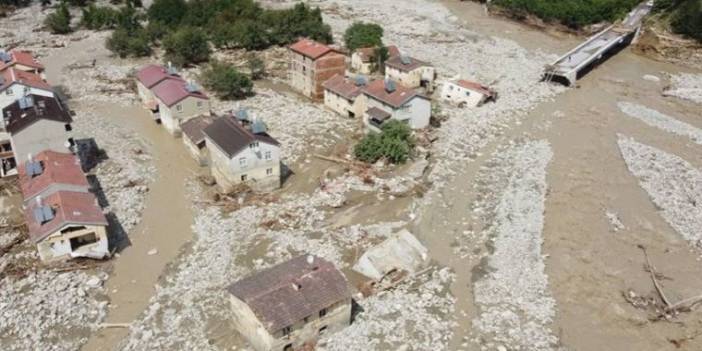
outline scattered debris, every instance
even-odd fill
[[[659,112],[637,104],[626,102],[619,102],[618,105],[621,111],[630,116],[638,119],[651,126],[679,135],[688,137],[695,143],[702,145],[702,129],[699,129],[691,125]]]
[[[664,96],[670,96],[691,101],[702,105],[702,74],[692,74],[684,73],[682,74],[673,75],[670,77],[671,81],[671,86],[665,89],[663,93]]]
[[[626,229],[626,227],[621,221],[618,214],[609,210],[605,210],[605,214],[610,223],[611,227],[614,232],[617,232],[621,230]]]

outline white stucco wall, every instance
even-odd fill
[[[431,104],[429,100],[419,97],[415,97],[403,105],[401,108],[397,109],[389,105],[383,103],[371,97],[367,97],[366,110],[375,107],[379,108],[391,114],[391,118],[397,120],[404,121],[413,129],[420,129],[428,127],[431,115]],[[364,123],[367,127],[371,127],[368,122],[367,118],[364,118]]]
[[[15,83],[5,90],[0,93],[0,110],[10,105],[19,99],[27,95],[31,94],[48,97],[55,97],[54,91],[49,90],[39,89],[32,87],[27,86],[23,84]]]
[[[237,154],[230,158],[210,139],[206,137],[206,147],[208,151],[209,162],[213,176],[222,190],[227,191],[238,184],[242,183],[242,175],[246,175],[245,182],[255,190],[260,191],[270,191],[281,187],[280,148],[260,141],[258,151],[253,148],[247,147],[243,149]],[[271,158],[266,158],[268,153]],[[272,174],[267,174],[269,169]]]
[[[38,252],[41,260],[45,262],[71,258],[73,251],[70,243],[70,239],[93,233],[95,234],[97,241],[94,243],[79,247],[78,252],[86,253],[88,252],[96,256],[109,256],[108,242],[106,232],[106,228],[102,226],[92,226],[88,225],[83,229],[70,232],[64,234],[60,231],[73,227],[77,227],[80,225],[68,225],[55,232],[37,244]]]
[[[365,109],[365,99],[363,93],[351,101],[329,90],[325,89],[325,93],[324,100],[325,105],[334,111],[345,117],[349,117],[349,111],[353,113],[356,118],[362,116]]]
[[[467,107],[475,107],[481,104],[481,103],[485,97],[483,94],[465,88],[451,82],[447,82],[442,85],[441,94],[440,93],[441,99],[456,105],[463,104]]]
[[[180,124],[188,120],[188,119],[202,115],[210,115],[210,101],[207,99],[203,99],[192,96],[190,96],[169,107],[156,97],[159,107],[159,116],[162,123],[168,132],[174,135],[180,135],[181,131]]]

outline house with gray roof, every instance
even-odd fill
[[[425,88],[430,92],[433,88],[433,84],[436,77],[436,71],[434,67],[428,63],[403,54],[389,58],[385,63],[385,78],[396,81],[409,88],[417,88],[421,87]]]
[[[243,278],[227,288],[234,317],[234,324],[241,335],[258,351],[288,351],[299,350],[314,344],[319,337],[327,333],[332,333],[342,329],[351,323],[351,293],[345,276],[331,263],[321,258],[311,255],[303,255]]]
[[[202,130],[204,137],[211,172],[221,190],[225,192],[231,191],[240,184],[248,185],[255,191],[267,192],[280,188],[281,182],[280,143],[268,134],[265,123],[261,119],[252,118],[246,110],[242,110],[217,118]]]

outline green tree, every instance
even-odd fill
[[[244,98],[250,96],[253,90],[253,82],[244,74],[239,72],[234,66],[227,64],[215,61],[210,63],[207,69],[203,72],[202,77],[205,87],[215,92],[217,96],[223,99],[231,100]]]
[[[702,1],[698,0],[685,0],[675,11],[672,17],[671,27],[677,33],[683,34],[702,42]]]
[[[257,80],[262,78],[266,75],[265,68],[265,64],[263,60],[253,53],[250,53],[247,59],[247,64],[250,72],[250,76],[252,80]]]
[[[123,58],[131,56],[134,57],[138,57],[149,56],[152,52],[150,39],[146,30],[142,29],[131,31],[124,28],[117,28],[106,41],[106,47],[111,51]]]
[[[93,4],[91,4],[82,9],[81,26],[82,26],[88,29],[97,30],[115,28],[119,21],[120,12],[114,8],[108,7],[98,7]]]
[[[188,8],[185,0],[155,0],[147,11],[148,20],[160,22],[171,27],[181,23],[181,21],[184,17]]]
[[[384,158],[393,163],[402,163],[406,162],[410,155],[414,145],[410,127],[401,121],[391,120],[382,125],[380,133],[368,133],[354,148],[354,154],[358,159],[372,164],[382,158]]]
[[[54,34],[66,34],[71,32],[72,30],[70,26],[71,17],[68,6],[67,2],[62,2],[54,12],[48,15],[45,19],[45,24],[50,30]]]
[[[206,34],[201,29],[190,27],[184,27],[165,37],[163,41],[163,46],[165,50],[165,56],[167,60],[179,66],[184,66],[190,64],[195,64],[208,61],[211,53]]]
[[[370,47],[382,47],[383,28],[380,25],[372,23],[355,22],[344,32],[344,41],[346,46],[349,50],[353,51],[359,48]]]

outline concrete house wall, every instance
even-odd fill
[[[385,77],[394,80],[407,87],[412,88],[417,88],[421,86],[421,81],[424,80],[428,81],[429,83],[433,83],[435,75],[435,68],[428,66],[419,67],[413,70],[406,72],[390,66],[386,66]]]
[[[0,92],[0,110],[10,105],[19,99],[27,95],[33,94],[48,97],[55,97],[54,92],[50,90],[40,89],[32,87],[22,84],[18,83],[14,83],[3,91]]]
[[[321,335],[337,332],[350,324],[351,320],[351,299],[341,301],[328,308],[326,313],[323,317],[319,317],[319,312],[307,318],[307,321],[302,320],[291,326],[291,332],[287,335],[283,335],[282,330],[272,334],[266,329],[247,305],[232,295],[230,299],[234,318],[234,324],[241,335],[258,351],[283,351],[287,345],[292,345],[293,350],[300,349],[305,343],[319,339]]]
[[[207,147],[200,148],[196,145],[187,137],[183,137],[182,139],[187,151],[190,153],[193,158],[197,161],[200,166],[206,166],[208,163],[208,158]]]
[[[180,124],[189,119],[201,115],[210,115],[210,101],[207,99],[203,99],[193,96],[189,96],[170,107],[169,107],[156,97],[155,98],[158,103],[159,109],[159,117],[162,123],[169,133],[178,136],[181,134]]]
[[[280,150],[278,146],[273,145],[259,141],[259,149],[257,153],[254,148],[250,147],[245,148],[231,158],[222,150],[208,137],[206,137],[206,147],[208,150],[208,162],[211,168],[212,175],[215,179],[223,191],[229,191],[235,186],[244,182],[256,191],[270,191],[281,187],[281,183]],[[241,179],[245,174],[246,180]],[[270,154],[270,158],[265,157]]]
[[[72,254],[89,254],[96,256],[109,256],[108,242],[105,226],[87,225],[83,226],[79,225],[68,225],[53,233],[37,244],[38,253],[43,262],[72,258]],[[71,239],[91,234],[94,234],[97,241],[80,247],[74,252],[71,247]]]
[[[372,62],[363,62],[362,56],[359,52],[354,52],[351,57],[351,67],[354,71],[358,73],[367,75],[372,73],[372,66],[373,66]]]
[[[345,63],[346,57],[339,53],[332,51],[314,60],[291,50],[289,62],[289,81],[291,86],[304,95],[314,99],[321,99],[324,95],[323,83],[337,74],[345,75]]]
[[[66,131],[65,123],[49,120],[41,119],[14,134],[11,139],[13,149],[18,160],[26,160],[29,153],[36,154],[47,149],[59,152],[71,152],[66,146],[66,143],[73,133]]]
[[[464,105],[468,107],[475,107],[480,105],[485,100],[485,95],[480,93],[460,86],[451,82],[446,82],[443,86],[441,92],[441,99],[457,105]]]
[[[353,113],[353,117],[361,117],[366,109],[365,106],[365,98],[363,94],[359,95],[355,99],[351,100],[339,95],[328,89],[325,89],[324,98],[324,104],[334,111],[345,117],[352,117],[349,112]]]
[[[429,125],[431,114],[431,102],[427,99],[420,97],[415,97],[408,101],[400,108],[395,108],[390,105],[386,104],[371,97],[367,97],[367,109],[374,107],[379,108],[391,114],[391,118],[405,122],[413,129],[421,129],[426,127]],[[364,118],[364,124],[371,130],[378,132],[380,131],[379,129],[369,123],[368,118]]]
[[[141,101],[144,106],[144,107],[149,108],[154,105],[156,104],[156,99],[154,95],[151,90],[147,88],[138,80],[136,80],[137,91]]]

